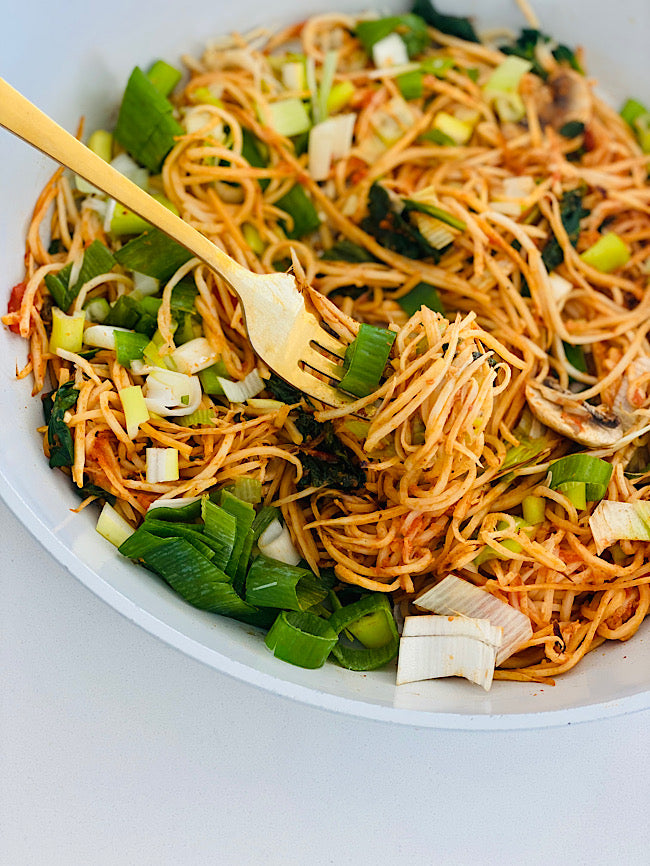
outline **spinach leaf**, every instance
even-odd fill
[[[64,420],[64,413],[76,404],[78,393],[72,381],[67,381],[57,390],[43,396],[43,409],[46,423],[48,427],[47,438],[50,451],[49,466],[53,468],[71,466],[74,459],[74,449],[72,435]]]
[[[412,13],[421,17],[428,24],[443,33],[476,43],[480,41],[471,21],[468,17],[449,15],[438,12],[430,0],[415,0],[412,9]]]
[[[551,42],[551,37],[536,29],[530,28],[523,28],[517,38],[513,43],[500,46],[500,50],[505,54],[518,56],[529,61],[532,65],[532,71],[546,81],[548,74],[537,58],[536,47]],[[583,74],[584,72],[577,59],[574,50],[565,45],[560,44],[550,51],[557,62],[566,64],[575,70]]]
[[[406,217],[392,210],[388,193],[381,185],[375,183],[370,188],[368,200],[368,215],[361,222],[361,228],[374,237],[385,248],[409,258],[416,259],[431,257],[437,262],[440,257],[439,251],[430,245],[419,231],[410,223]]]
[[[301,402],[304,396],[301,391],[286,382],[273,372],[266,383],[266,390],[270,391],[274,398],[280,401],[291,405]]]
[[[577,188],[566,193],[561,200],[560,207],[561,220],[572,246],[576,246],[579,236],[581,219],[589,215],[590,211],[583,208],[582,203],[585,188]],[[542,251],[542,259],[546,269],[550,272],[560,265],[565,258],[562,249],[556,238],[552,237],[547,242]]]
[[[116,501],[116,496],[96,485],[86,481],[83,487],[79,488],[75,485],[72,486],[76,494],[82,499],[92,496],[109,503],[110,505],[114,505]]]
[[[365,473],[353,451],[343,444],[337,437],[332,422],[318,423],[312,413],[300,411],[295,425],[306,440],[301,447],[298,456],[303,467],[304,474],[297,486],[300,490],[310,486],[329,486],[344,490],[351,490],[365,485],[366,479]]]
[[[373,255],[364,248],[345,238],[336,243],[322,254],[321,259],[328,261],[341,261],[351,263],[358,263],[373,262],[377,261]]]

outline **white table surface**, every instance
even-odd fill
[[[2,795],[0,863],[15,866],[183,864],[450,864],[649,864],[646,817],[650,799],[650,712],[550,730],[476,733],[401,727],[339,716],[293,703],[231,679],[173,650],[125,619],[93,595],[43,551],[0,500],[0,525],[3,539],[2,580]]]

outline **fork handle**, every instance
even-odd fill
[[[0,77],[0,125],[74,172],[158,228],[187,249],[225,279],[241,300],[244,307],[259,302],[259,275],[240,265],[209,240],[117,171],[34,105]]]

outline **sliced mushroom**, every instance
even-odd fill
[[[624,434],[623,424],[616,414],[602,406],[593,406],[588,403],[576,401],[574,394],[559,387],[553,379],[547,379],[542,382],[529,382],[526,387],[526,396],[528,405],[535,417],[551,429],[576,442],[591,448],[608,447],[617,443]]]
[[[586,126],[590,121],[592,114],[592,97],[590,89],[584,77],[572,69],[562,68],[550,75],[544,87],[539,90],[538,105],[538,114],[540,122],[544,126],[549,125],[558,131],[569,122],[580,122]]]

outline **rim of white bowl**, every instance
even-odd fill
[[[597,701],[580,706],[521,713],[477,714],[433,711],[386,706],[368,701],[351,699],[312,687],[307,687],[261,671],[249,665],[239,662],[185,634],[135,603],[76,556],[47,526],[26,503],[0,468],[0,496],[40,545],[78,580],[113,609],[163,642],[202,663],[238,680],[285,698],[328,711],[376,721],[411,726],[455,730],[518,730],[559,727],[634,713],[650,708],[650,690],[607,701]]]

